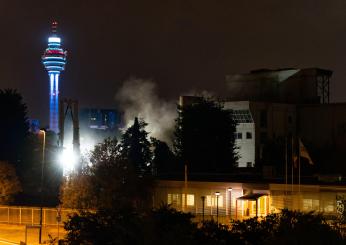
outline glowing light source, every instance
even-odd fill
[[[73,171],[78,161],[78,158],[73,150],[73,149],[72,145],[69,145],[69,146],[63,149],[61,153],[59,161],[63,169],[63,170],[64,176],[72,171]]]
[[[56,43],[60,43],[61,41],[62,40],[58,37],[49,37],[48,40],[49,43],[55,42]]]

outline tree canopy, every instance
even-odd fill
[[[153,158],[152,163],[154,169],[155,169],[154,173],[159,175],[162,174],[170,173],[179,171],[179,163],[177,158],[166,143],[157,139],[151,137],[151,141],[153,146]]]
[[[0,160],[8,161],[11,163],[17,163],[21,158],[22,149],[27,135],[29,127],[27,119],[27,107],[23,100],[22,96],[15,90],[9,89],[0,90],[0,113],[1,117],[0,124]]]
[[[238,158],[237,156],[234,135],[236,128],[236,124],[232,117],[232,111],[224,109],[223,104],[206,98],[202,98],[198,102],[182,106],[178,106],[178,118],[176,119],[174,148],[183,165],[187,164],[189,168],[189,172],[231,172],[232,167],[236,164]]]
[[[255,245],[262,244],[344,244],[345,240],[342,237],[340,232],[326,223],[321,215],[313,213],[305,213],[296,211],[282,210],[282,213],[274,214],[269,215],[260,220],[253,218],[241,221],[234,222],[232,226],[224,225],[218,223],[212,220],[207,220],[201,223],[196,223],[191,219],[195,216],[189,213],[184,213],[176,210],[168,206],[163,205],[149,212],[145,215],[136,212],[130,208],[118,209],[105,212],[101,211],[94,213],[89,213],[75,214],[71,218],[65,225],[67,232],[67,244],[129,244],[133,245],[140,244],[152,244],[183,245],[187,244],[210,245],[241,244]]]
[[[90,156],[90,164],[85,164],[82,168],[71,174],[66,180],[62,188],[61,200],[64,206],[74,208],[83,208],[112,209],[127,206],[133,207],[137,209],[146,209],[150,203],[153,180],[150,175],[144,173],[149,171],[145,168],[150,162],[151,151],[148,144],[149,142],[144,136],[148,135],[142,127],[146,124],[140,122],[136,119],[133,126],[126,131],[120,143],[114,138],[107,138],[101,144],[96,145]]]
[[[135,167],[136,171],[142,174],[151,172],[152,168],[151,163],[152,157],[152,153],[150,149],[151,145],[148,139],[148,134],[145,130],[146,123],[142,120],[140,120],[136,117],[135,117],[133,125],[128,128],[122,136],[121,145],[121,151],[122,157],[128,160],[130,164]]]
[[[0,182],[0,204],[7,204],[14,200],[14,196],[21,191],[21,185],[17,176],[16,173],[14,166],[6,162],[2,161],[0,161],[0,177],[1,175]]]

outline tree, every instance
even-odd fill
[[[130,245],[151,244],[149,243],[145,243],[146,239],[143,238],[145,227],[141,218],[135,211],[128,207],[127,208],[108,210],[101,210],[95,213],[89,212],[83,212],[80,214],[75,214],[70,217],[69,221],[66,222],[64,226],[67,232],[65,244],[76,245],[83,244],[108,245]]]
[[[196,243],[196,244],[203,245],[221,245],[230,244],[234,245],[239,244],[243,244],[238,237],[234,234],[230,232],[229,226],[220,224],[216,222],[213,220],[206,220],[201,223],[196,231],[195,230],[194,236]]]
[[[5,90],[0,90],[0,112],[1,116],[0,125],[0,133],[1,137],[0,142],[0,160],[8,161],[11,163],[18,163],[21,159],[21,155],[26,136],[28,135],[28,131],[29,127],[27,120],[27,108],[24,102],[22,96],[15,90],[7,89]]]
[[[342,238],[339,232],[338,232],[328,225],[321,214],[316,214],[313,212],[306,213],[298,211],[292,211],[285,209],[281,213],[269,215],[259,222],[257,218],[253,218],[242,221],[237,221],[233,224],[231,232],[239,235],[239,238],[246,244],[322,244],[343,244]]]
[[[176,172],[178,171],[179,164],[178,160],[174,154],[170,149],[168,145],[164,142],[154,138],[151,138],[151,141],[154,148],[153,153],[153,158],[152,163],[153,167],[155,170],[154,172],[159,175],[162,174]]]
[[[223,104],[202,97],[197,103],[193,103],[185,106],[178,106],[178,117],[176,120],[175,132],[174,149],[183,164],[189,165],[189,172],[231,172],[232,167],[236,164],[238,158],[234,138],[234,134],[236,130],[236,124],[232,117],[232,111],[224,109]]]
[[[86,208],[103,209],[105,210],[129,206],[141,210],[147,208],[151,198],[151,194],[153,183],[151,179],[139,176],[130,162],[122,156],[120,149],[121,146],[115,138],[111,139],[107,138],[104,142],[97,145],[91,153],[90,162],[90,166],[86,165],[77,172],[71,175],[65,182],[62,188],[61,200],[66,207],[79,208]]]
[[[146,173],[150,173],[152,169],[151,164],[152,157],[152,153],[150,149],[151,145],[147,138],[149,134],[145,130],[145,126],[147,125],[143,120],[139,120],[135,117],[133,125],[128,128],[122,137],[121,144],[121,149],[122,157],[128,160],[131,165],[141,174]]]
[[[194,239],[193,235],[197,227],[197,225],[191,221],[194,216],[190,213],[185,213],[177,210],[166,205],[162,205],[158,208],[152,210],[149,217],[153,224],[153,234],[155,234],[155,244],[178,245],[176,244],[183,245],[194,244]]]
[[[10,164],[6,162],[2,161],[0,163],[0,177],[1,175],[0,182],[0,204],[7,204],[14,200],[14,195],[15,195],[21,191],[21,186],[16,174],[15,167]]]

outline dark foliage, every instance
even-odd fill
[[[146,123],[142,120],[140,120],[136,117],[134,120],[134,124],[126,130],[122,137],[121,144],[121,154],[123,158],[128,160],[131,165],[135,168],[138,173],[142,174],[151,173],[152,167],[151,168],[152,153],[150,149],[151,145],[147,138],[149,134],[145,130]]]
[[[0,205],[8,204],[12,202],[14,198],[14,195],[21,191],[21,185],[16,174],[15,167],[10,164],[6,162],[0,161],[0,177],[1,175],[0,182]]]
[[[254,218],[242,221],[235,222],[232,227],[219,224],[213,221],[206,221],[200,224],[192,222],[193,215],[180,212],[167,206],[161,206],[161,207],[145,214],[134,213],[132,209],[114,209],[106,211],[101,211],[94,213],[76,214],[64,225],[68,232],[67,236],[68,244],[146,244],[157,245],[161,244],[174,245],[215,245],[238,244],[309,244],[344,244],[342,238],[339,233],[331,228],[324,220],[322,216],[318,214],[297,212],[285,210],[280,214],[272,214],[260,221]]]
[[[312,213],[314,212],[305,213],[297,211],[291,211],[283,209],[281,213],[268,215],[263,220],[259,221],[255,218],[235,222],[232,228],[232,233],[239,235],[240,240],[247,244],[322,244],[343,244],[343,240],[339,233],[331,228],[325,221],[322,215]]]
[[[129,209],[113,210],[107,210],[99,211],[96,213],[92,213],[88,212],[79,214],[75,214],[71,216],[69,221],[65,224],[65,228],[68,232],[67,237],[66,235],[67,244],[76,245],[84,244],[103,245],[128,245],[145,244],[141,231],[144,230],[142,226],[142,220],[132,209],[128,208]]]
[[[162,205],[161,207],[152,211],[150,217],[154,225],[153,228],[153,232],[155,235],[155,244],[162,244],[173,245],[177,244],[184,245],[194,244],[193,235],[197,226],[191,220],[193,216],[189,213],[184,213],[176,210],[166,205]]]
[[[203,98],[198,103],[194,103],[183,107],[178,106],[178,118],[176,119],[175,134],[174,148],[181,161],[181,164],[187,164],[189,168],[189,172],[231,172],[232,167],[236,164],[238,158],[235,151],[236,147],[234,141],[234,133],[236,129],[236,124],[233,120],[231,110],[225,110],[222,104],[211,100]]]
[[[209,220],[211,221],[205,221],[201,223],[199,227],[195,231],[194,235],[195,243],[201,245],[220,245],[233,244],[233,245],[240,244],[244,244],[237,238],[239,237],[231,233],[228,226],[220,224],[218,224],[213,220]]]
[[[23,187],[23,191],[16,199],[16,204],[21,205],[41,205],[41,185],[42,163],[43,137],[41,133],[37,134],[30,133],[26,138],[23,154],[23,159],[17,166],[19,177]],[[57,160],[59,151],[57,144],[57,137],[55,133],[48,131],[46,135],[45,154],[43,182],[43,199],[44,205],[51,206],[55,206],[59,204],[59,192],[63,177],[62,169]]]
[[[0,124],[0,160],[8,161],[8,162],[16,164],[22,160],[22,153],[25,140],[28,134],[29,126],[27,120],[27,108],[24,102],[22,96],[15,90],[7,89],[5,90],[0,90],[0,113],[1,117]]]
[[[151,141],[154,148],[153,153],[153,158],[152,163],[155,170],[154,172],[159,175],[162,174],[176,172],[180,171],[181,173],[184,169],[179,169],[179,163],[177,158],[166,143],[162,141],[158,140],[154,138],[151,138]]]
[[[149,176],[139,176],[134,167],[127,159],[122,157],[120,150],[121,146],[115,138],[112,139],[108,138],[102,143],[95,146],[90,158],[91,166],[86,165],[77,172],[72,175],[65,182],[62,188],[61,200],[64,206],[75,208],[87,208],[106,209],[119,208],[127,206],[134,207],[138,209],[146,209],[149,203],[153,186],[153,179]]]

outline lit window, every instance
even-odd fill
[[[324,206],[324,212],[334,212],[334,202],[332,201],[328,201],[330,202],[326,202]]]
[[[186,200],[186,204],[188,206],[194,206],[194,195],[192,194],[187,194],[186,197],[187,195],[187,199],[185,200],[185,194],[182,194],[182,198],[184,205],[185,203]]]
[[[311,211],[316,210],[314,211],[319,211],[319,200],[315,199],[303,199],[303,210]]]
[[[312,199],[303,199],[303,210],[312,210]]]
[[[207,194],[206,199],[207,207],[216,207],[217,205],[217,198],[216,196],[208,195]],[[220,195],[218,197],[218,207],[223,207],[223,197],[224,196]]]
[[[167,197],[167,204],[170,205],[178,206],[180,205],[180,201],[179,194],[168,194]]]

